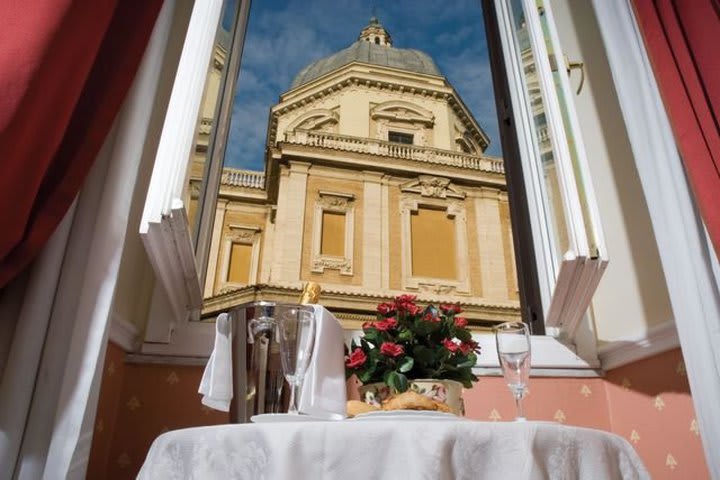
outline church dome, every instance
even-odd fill
[[[357,62],[394,68],[424,74],[440,76],[442,75],[430,56],[418,50],[393,48],[390,35],[378,21],[374,16],[362,31],[358,40],[349,47],[312,63],[307,66],[297,74],[292,83],[291,88],[296,88],[352,62]]]

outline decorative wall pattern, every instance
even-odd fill
[[[610,431],[623,437],[634,446],[654,480],[681,478],[697,480],[709,479],[680,350],[674,350],[660,355],[613,370],[604,378],[532,378],[526,404],[526,413],[531,420],[549,421]],[[202,372],[202,367],[165,366],[124,364],[122,349],[109,343],[87,479],[134,479],[152,442],[163,431],[196,426],[228,423],[229,415],[202,407],[197,389]],[[466,417],[484,421],[510,421],[515,415],[514,400],[500,377],[482,377],[477,385],[464,393]]]
[[[688,479],[710,479],[704,456],[683,359],[678,349],[610,371],[605,380],[606,395],[611,416],[610,421],[613,431],[631,442],[645,463],[653,479],[683,478]]]

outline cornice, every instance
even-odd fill
[[[287,302],[297,302],[302,292],[302,285],[258,284],[228,290],[216,296],[206,299],[202,317],[212,316],[245,303],[263,300]],[[419,293],[416,301],[421,304],[459,303],[464,310],[467,318],[477,326],[490,326],[498,322],[518,319],[520,315],[520,307],[517,301],[497,302],[488,302],[478,297],[442,296],[424,293]],[[372,315],[378,303],[390,301],[396,296],[407,292],[399,291],[369,292],[358,287],[340,288],[334,285],[323,289],[320,302],[331,310],[354,315]]]

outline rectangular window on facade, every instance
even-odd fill
[[[240,243],[232,243],[231,248],[227,282],[231,283],[246,284],[250,284],[250,273],[253,249],[253,245]]]
[[[388,140],[389,142],[405,144],[414,144],[414,135],[412,134],[397,132],[390,131],[388,134]]]
[[[323,211],[322,216],[322,230],[320,250],[320,255],[338,256],[340,257],[345,256],[345,230],[346,222],[345,213],[328,211]]]
[[[453,218],[449,218],[446,211],[421,207],[411,215],[411,236],[412,276],[419,277],[451,279],[457,279],[455,226]]]

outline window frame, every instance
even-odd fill
[[[225,133],[229,127],[229,122],[218,122],[210,138],[206,178],[196,216],[204,220],[198,222],[197,236],[194,243],[184,200],[189,167],[209,66],[213,55],[218,27],[222,19],[224,0],[207,0],[194,2],[164,122],[139,229],[150,262],[156,274],[160,288],[155,288],[151,308],[169,309],[172,313],[161,320],[154,320],[152,315],[146,338],[163,341],[175,327],[184,324],[191,318],[198,318],[203,302],[203,294],[215,209],[208,209],[206,205],[214,205],[218,188],[207,188],[213,185],[218,186],[222,169],[222,159],[225,146]],[[219,111],[231,104],[233,95],[227,95],[227,91],[233,91],[240,63],[249,13],[250,0],[238,0],[235,27],[223,80]]]
[[[460,293],[470,293],[469,244],[467,229],[466,207],[463,200],[455,198],[448,199],[424,197],[415,193],[410,193],[404,188],[400,203],[401,229],[401,270],[403,288],[421,291],[427,287],[432,291],[442,292],[454,289]],[[454,228],[456,255],[455,261],[456,273],[456,279],[416,276],[412,269],[412,239],[411,216],[413,212],[417,212],[424,207],[442,211],[453,220]]]
[[[312,242],[311,272],[323,274],[326,269],[338,270],[341,276],[354,276],[354,248],[355,198],[354,194],[324,191],[322,190],[318,192],[314,207]],[[321,250],[324,212],[337,213],[343,214],[345,218],[344,241],[344,256],[323,254]]]
[[[547,40],[556,56],[560,48],[550,4],[536,0],[520,0],[536,70],[552,145],[553,157],[557,168],[562,204],[571,245],[559,261],[553,251],[548,225],[550,218],[543,199],[544,183],[542,179],[541,156],[535,145],[533,117],[525,98],[526,92],[524,68],[516,41],[509,0],[496,0],[483,2],[484,8],[491,9],[497,21],[492,30],[494,43],[501,48],[491,60],[498,104],[498,111],[502,112],[501,133],[504,147],[507,136],[516,147],[505,158],[506,164],[511,163],[516,168],[506,168],[509,192],[511,183],[520,188],[527,210],[513,219],[513,226],[525,242],[534,252],[534,261],[525,262],[536,271],[537,291],[532,291],[533,299],[530,314],[534,317],[544,315],[543,325],[553,334],[573,342],[582,322],[589,322],[586,312],[608,262],[597,206],[589,174],[587,160],[567,78],[559,74],[561,95],[567,100],[562,111],[546,45]],[[574,134],[576,158],[571,155],[566,131],[568,127]],[[540,18],[541,14],[546,19],[547,39]],[[517,207],[517,196],[512,195],[511,207]],[[506,74],[499,79],[499,67]],[[524,279],[518,266],[520,283]],[[529,324],[541,324],[533,318]],[[515,252],[524,252],[518,246]]]
[[[394,143],[402,145],[414,145],[415,133],[410,133],[391,130],[388,130],[388,142]],[[398,138],[403,138],[406,140],[410,140],[409,142],[392,140],[390,136],[394,135]]]
[[[533,333],[534,366],[545,368],[595,369],[599,367],[594,336],[590,329],[585,329],[577,335],[564,338],[545,334],[543,296],[538,275],[537,249],[533,244],[534,219],[530,212],[528,193],[526,187],[528,181],[523,170],[522,147],[519,140],[516,122],[518,115],[515,110],[518,105],[506,71],[507,61],[497,8],[503,0],[482,0],[482,6],[497,107],[505,167],[508,180],[507,184],[513,233],[513,249],[516,260],[517,278],[523,320],[529,324]],[[142,353],[167,355],[207,356],[211,349],[214,332],[212,325],[201,322],[188,322],[186,315],[181,322],[166,322],[167,331],[163,333],[162,325],[149,325],[148,331],[157,333],[147,335]],[[497,357],[492,354],[495,348],[492,336],[479,335],[475,337],[484,349],[484,354],[479,357],[478,368],[497,367]],[[151,309],[150,324],[158,318],[157,313],[178,304],[177,299],[163,298],[161,294]],[[239,36],[244,38],[248,20],[249,0],[239,0],[242,19],[238,26]],[[188,251],[174,247],[166,256],[175,262]],[[177,211],[180,224],[184,210],[170,209],[170,214],[163,215],[163,220],[172,219]],[[172,118],[184,110],[168,108],[167,124],[178,120]],[[192,141],[195,124],[187,132],[188,143]],[[179,201],[176,196],[171,203],[175,207]],[[203,94],[201,88],[194,93],[199,97]],[[193,99],[186,97],[185,103],[194,103]],[[205,20],[205,29],[213,23]],[[213,38],[217,22],[212,26]],[[221,0],[211,0],[212,3],[222,3]],[[171,290],[170,298],[178,293]],[[204,2],[196,2],[195,9]],[[195,62],[195,68],[200,68],[200,63]],[[174,330],[171,343],[169,335]],[[175,168],[182,162],[175,161]],[[354,335],[350,330],[345,335]],[[181,272],[173,271],[177,277]],[[522,248],[528,245],[532,248]]]
[[[226,289],[242,287],[256,283],[259,265],[261,237],[262,227],[257,225],[241,224],[228,224],[229,231],[223,235],[223,253],[222,262],[219,279],[217,279],[220,287],[218,291],[221,292]],[[232,248],[234,244],[249,245],[251,249],[250,265],[248,267],[248,283],[240,283],[231,281],[229,277],[232,258]]]

